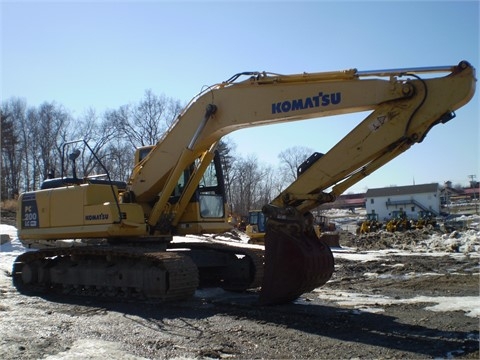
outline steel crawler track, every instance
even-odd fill
[[[191,242],[187,243],[173,243],[169,244],[169,249],[173,251],[180,251],[181,248],[188,248],[187,252],[199,269],[200,275],[200,285],[205,287],[214,286],[221,287],[226,290],[237,291],[244,291],[248,289],[253,289],[262,286],[264,271],[264,250],[247,247],[245,247],[240,244],[230,244],[214,242]]]
[[[46,249],[22,254],[15,260],[13,268],[13,282],[19,291],[23,292],[46,293],[51,292],[98,297],[107,297],[119,299],[146,299],[164,301],[182,300],[191,297],[194,293],[198,285],[198,272],[196,266],[189,257],[172,252],[156,251],[132,247],[119,247],[85,246],[87,247]]]
[[[176,243],[167,251],[135,246],[87,246],[67,248],[50,248],[22,254],[15,260],[12,273],[14,286],[22,293],[59,293],[63,294],[107,298],[127,301],[133,299],[154,300],[164,302],[189,299],[194,293],[198,286],[217,286],[229,290],[240,291],[260,287],[263,279],[263,250],[245,248],[223,244],[198,242],[200,243]]]

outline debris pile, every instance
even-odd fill
[[[346,232],[341,232],[340,246],[357,248],[359,250],[383,250],[388,249],[405,250],[419,252],[454,252],[468,254],[468,253],[480,255],[480,231],[476,230],[469,230],[461,232],[455,231],[448,233],[441,233],[437,231],[426,229],[420,230],[411,230],[400,232],[390,232],[382,230],[366,234],[356,235]]]

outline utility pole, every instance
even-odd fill
[[[476,175],[468,175],[468,176],[470,179],[470,183],[472,187],[476,187],[474,185],[474,180],[476,177]]]
[[[475,212],[478,216],[478,207],[479,205],[477,201],[476,192],[478,187],[480,187],[480,184],[475,181],[476,175],[471,175],[467,176],[470,178],[470,185],[472,189],[473,187],[473,200],[475,204]]]

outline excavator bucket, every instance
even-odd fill
[[[265,265],[263,283],[259,300],[261,305],[272,305],[290,302],[296,299],[302,294],[310,291],[326,283],[333,274],[334,266],[334,259],[329,246],[318,238],[314,231],[305,231],[303,218],[295,220],[289,219],[268,219],[265,240]]]
[[[327,244],[330,247],[341,247],[340,242],[340,235],[337,233],[322,233],[319,238],[322,242]]]

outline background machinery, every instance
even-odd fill
[[[432,211],[420,210],[418,212],[418,217],[415,223],[415,228],[418,229],[428,228],[429,229],[435,229],[439,227],[436,218]]]
[[[259,244],[264,244],[264,239],[266,228],[266,222],[265,215],[262,210],[250,210],[249,212],[244,231],[250,238],[250,243]]]
[[[334,270],[333,256],[329,247],[319,240],[314,231],[311,210],[324,203],[332,201],[350,187],[415,144],[422,141],[433,126],[452,120],[455,111],[472,99],[475,87],[475,71],[469,63],[463,61],[454,66],[368,71],[352,70],[288,75],[259,72],[238,74],[226,81],[209,87],[192,100],[157,144],[138,153],[137,162],[127,183],[112,181],[108,175],[104,179],[68,177],[52,178],[42,189],[20,194],[17,224],[19,238],[25,245],[48,244],[52,247],[20,255],[14,263],[13,280],[18,289],[24,291],[58,291],[99,296],[177,300],[191,296],[198,286],[221,286],[226,289],[241,290],[262,286],[259,299],[261,304],[276,304],[290,301],[328,281]],[[228,229],[222,173],[215,150],[218,141],[230,132],[248,127],[337,115],[368,110],[372,112],[327,153],[313,156],[301,170],[297,179],[262,209],[266,217],[265,252],[252,247],[212,240],[204,241],[184,237],[182,241],[174,240],[172,235],[181,235],[222,232]],[[65,248],[56,245],[66,239],[99,240],[93,245]]]
[[[391,212],[391,217],[386,223],[386,230],[390,232],[411,230],[410,229],[412,228],[412,223],[410,219],[408,219],[408,217],[405,211],[401,210],[395,210]]]
[[[326,244],[331,247],[339,247],[339,234],[334,223],[326,216],[315,214],[313,217],[313,228],[317,237]],[[250,210],[248,216],[248,220],[246,223],[245,229],[239,229],[244,231],[250,237],[249,243],[258,244],[264,244],[264,239],[266,231],[266,217],[262,210]]]
[[[364,234],[372,232],[375,232],[382,229],[382,225],[380,221],[379,222],[379,217],[377,213],[371,212],[373,213],[367,213],[366,215],[366,219],[358,224],[357,233],[358,234]]]

